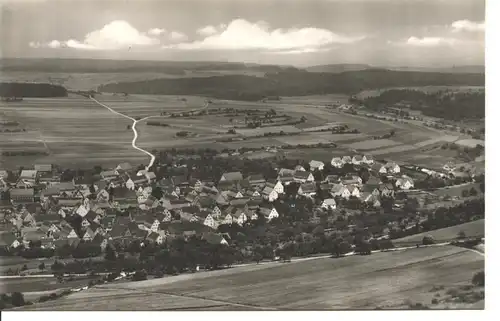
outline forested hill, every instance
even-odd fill
[[[5,97],[64,97],[68,95],[66,88],[59,85],[55,85],[46,83],[8,83],[0,82],[0,96]]]
[[[241,75],[232,75],[197,78],[161,79],[133,82],[112,83],[100,86],[98,91],[107,92],[123,92],[131,94],[199,95],[223,99],[246,100],[259,100],[267,96],[297,96],[340,93],[345,94],[354,94],[363,90],[394,87],[461,85],[484,86],[484,74],[465,74],[395,71],[379,69],[368,70],[336,73],[312,73],[304,71],[296,71],[268,73],[263,77],[257,77]]]

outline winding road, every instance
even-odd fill
[[[134,119],[134,118],[116,111],[112,108],[100,102],[94,98],[92,97],[88,97],[96,103],[112,112],[113,113],[126,118],[134,122],[133,123],[131,127],[134,133],[134,137],[131,143],[132,147],[137,150],[149,156],[150,157],[150,161],[148,166],[146,166],[146,170],[149,170],[152,166],[155,160],[155,156],[151,153],[137,146],[136,143],[138,137],[138,133],[136,129],[136,124],[140,121],[151,117],[152,116],[144,118],[143,118],[139,120]]]

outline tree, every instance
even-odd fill
[[[256,252],[255,254],[254,252],[253,259],[253,260],[258,264],[262,261],[263,257],[261,253],[260,252]]]
[[[485,275],[484,271],[480,271],[482,272],[478,272],[475,274],[474,275],[472,279],[472,284],[476,286],[485,286]]]
[[[115,249],[113,248],[108,244],[105,249],[105,260],[110,261],[116,261],[117,257],[117,255]]]
[[[477,191],[473,186],[470,190],[470,192],[469,192],[471,196],[477,196],[478,192]]]
[[[64,264],[62,263],[57,260],[51,265],[51,270],[54,272],[59,272],[64,268]]]
[[[39,264],[38,269],[42,271],[46,269],[44,268],[46,267],[44,262],[43,262]]]
[[[461,194],[462,194],[462,197],[467,198],[465,197],[469,197],[470,194],[469,191],[470,190],[464,189]]]
[[[464,231],[463,230],[461,231],[457,234],[457,239],[465,239],[466,237],[466,235]]]
[[[159,200],[160,199],[163,197],[163,192],[161,188],[160,187],[156,187],[152,190],[151,195],[153,196],[157,199]]]
[[[24,296],[22,293],[18,292],[13,292],[11,296],[11,302],[13,306],[17,307],[24,306],[25,304]]]

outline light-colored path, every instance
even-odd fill
[[[146,168],[146,170],[149,170],[152,166],[155,160],[155,156],[149,152],[137,146],[136,143],[138,137],[138,133],[136,129],[136,124],[141,120],[137,120],[129,116],[116,111],[112,108],[100,102],[91,96],[90,99],[94,101],[94,102],[107,109],[113,113],[126,118],[132,121],[133,123],[131,127],[134,133],[134,137],[131,143],[132,147],[137,150],[149,156],[150,160],[149,164]]]

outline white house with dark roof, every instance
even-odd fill
[[[312,171],[318,170],[321,171],[324,169],[325,164],[323,162],[314,160],[309,161],[310,169]]]
[[[303,183],[308,182],[314,182],[315,180],[313,174],[307,171],[296,171],[294,174],[293,179],[294,181]]]

